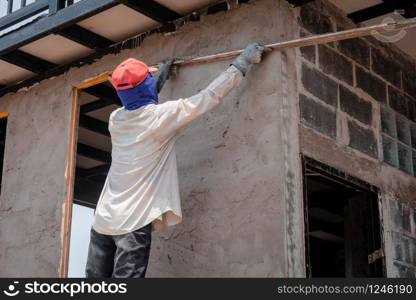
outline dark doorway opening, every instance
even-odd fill
[[[79,121],[76,166],[74,193],[74,203],[92,208],[95,208],[107,175],[111,162],[111,140],[108,128],[108,122],[111,112],[120,107],[121,104],[115,91],[109,82],[103,82],[81,90],[79,94]]]
[[[307,277],[345,277],[349,278],[362,277],[383,277],[385,267],[378,199],[378,189],[354,177],[309,158],[304,157],[304,188],[305,210],[305,226],[307,273]]]

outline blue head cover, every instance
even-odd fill
[[[117,93],[125,109],[129,110],[133,110],[137,109],[142,106],[149,104],[158,104],[158,95],[157,90],[156,83],[152,76],[149,72],[146,79],[138,85],[133,88],[122,90],[117,90]]]

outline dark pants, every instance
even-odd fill
[[[105,235],[97,232],[91,228],[91,236],[86,267],[86,278],[106,278],[110,277],[119,278],[135,278],[144,277],[146,272],[150,253],[151,237],[151,223],[146,226],[132,232],[120,235]]]

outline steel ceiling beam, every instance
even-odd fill
[[[94,160],[99,161],[106,163],[110,163],[111,161],[111,153],[108,152],[100,149],[95,148],[86,144],[78,143],[77,146],[77,153],[80,155],[90,158]]]
[[[102,121],[98,119],[85,115],[81,114],[79,120],[79,124],[82,128],[104,135],[110,137],[110,133],[108,129],[108,123]]]
[[[0,59],[8,62],[9,63],[13,64],[37,74],[42,74],[47,71],[56,67],[57,65],[55,64],[32,55],[19,50],[14,50],[10,52],[2,55],[1,54]]]
[[[299,6],[303,5],[310,2],[315,1],[313,0],[285,0],[294,6],[296,7]]]
[[[80,174],[80,176],[87,178],[98,175],[107,175],[108,172],[110,168],[110,164],[106,164],[86,169],[85,168],[81,169]]]
[[[115,43],[114,42],[102,36],[88,30],[78,25],[75,24],[68,27],[62,29],[57,33],[64,37],[80,44],[89,48],[98,50],[103,49]]]
[[[98,98],[103,99],[107,102],[111,104],[113,104],[121,106],[121,103],[116,91],[111,87],[102,83],[101,83],[88,88],[83,89],[83,92],[94,96]]]
[[[80,113],[83,114],[85,114],[89,112],[97,110],[110,105],[119,105],[115,103],[114,102],[114,101],[106,99],[100,99],[88,103],[86,104],[81,105],[80,109]]]

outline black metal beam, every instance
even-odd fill
[[[118,2],[114,0],[90,0],[86,1],[80,1],[63,9],[57,11],[56,13],[44,18],[40,19],[17,30],[9,33],[0,38],[0,56],[8,52],[49,34],[52,32],[56,32],[66,27],[74,24],[82,20],[118,4]]]
[[[100,149],[95,148],[91,146],[80,143],[78,143],[77,146],[77,153],[83,156],[99,161],[106,163],[110,163],[111,161],[111,153],[108,152]]]
[[[74,203],[87,206],[94,207],[97,203],[103,186],[104,182],[100,183],[95,182],[82,179],[84,178],[76,178],[74,188]],[[76,199],[79,200],[80,201],[76,201]]]
[[[86,29],[78,25],[75,24],[68,27],[61,29],[58,33],[66,38],[76,42],[85,46],[89,48],[99,50],[107,47],[113,44],[114,42],[108,39]]]
[[[83,169],[82,172],[82,176],[86,178],[88,178],[92,176],[101,175],[107,175],[108,172],[110,168],[110,164],[105,164],[99,166],[86,169]]]
[[[180,18],[181,16],[180,14],[162,5],[155,1],[151,0],[142,1],[128,0],[117,0],[117,2],[123,4],[156,21],[160,23],[165,23]]]
[[[107,106],[115,104],[113,101],[111,101],[104,99],[98,99],[100,100],[93,101],[86,104],[81,105],[80,112],[81,114],[85,114],[89,112],[97,110]]]
[[[120,106],[122,105],[120,100],[115,89],[105,84],[101,83],[88,88],[83,89],[83,92],[92,95],[96,97],[112,103],[113,104]]]
[[[353,13],[349,14],[348,13],[348,18],[350,18],[353,22],[358,23],[371,19],[387,14],[393,11],[394,9],[385,3],[381,3]]]
[[[98,198],[94,200],[95,199],[91,196],[78,193],[74,191],[74,196],[73,203],[79,205],[95,209],[96,206],[98,201]],[[79,200],[82,196],[83,200]]]
[[[296,7],[299,6],[306,4],[306,3],[314,1],[315,0],[285,0],[294,6]]]
[[[56,67],[57,65],[48,61],[42,59],[29,54],[19,50],[14,50],[10,52],[2,55],[0,58],[1,59],[15,65],[35,73],[37,74],[41,74],[47,71]]]
[[[80,127],[87,129],[106,136],[110,137],[110,133],[108,129],[108,123],[102,121],[98,119],[85,115],[81,114],[79,119],[79,123]]]
[[[13,25],[18,23],[23,20],[33,16],[43,11],[47,10],[49,4],[48,1],[50,0],[38,0],[26,6],[15,11],[11,14],[0,18],[0,30],[2,30]]]

